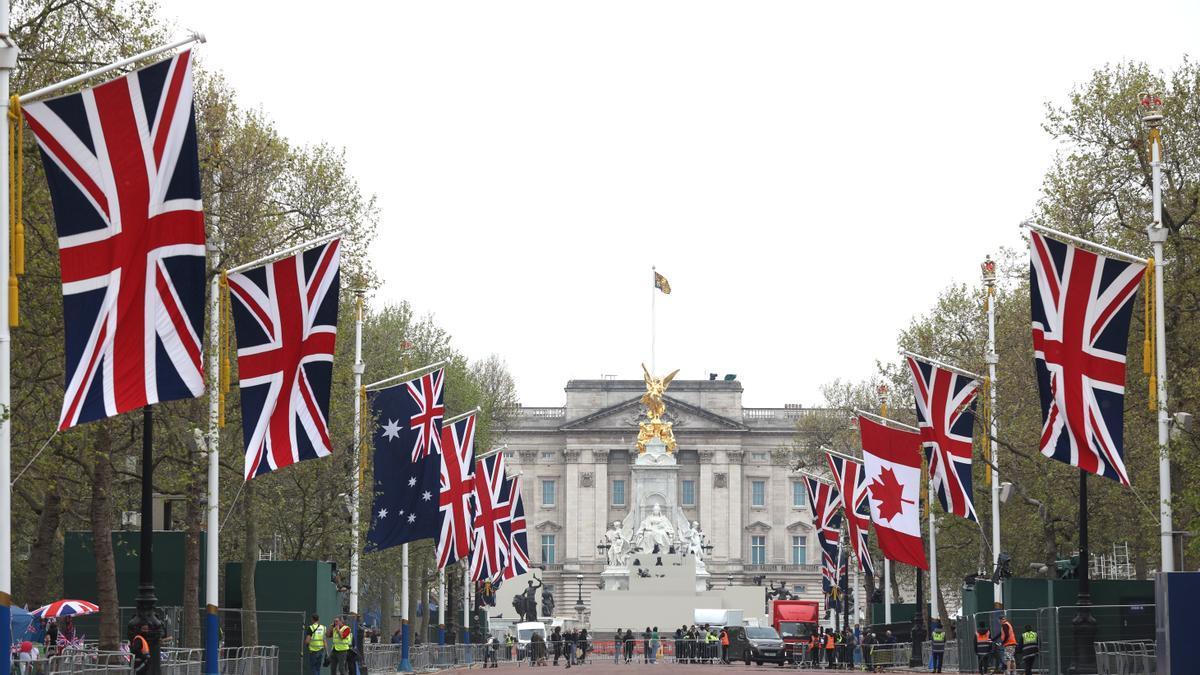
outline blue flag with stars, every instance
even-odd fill
[[[438,372],[371,393],[370,408],[374,421],[373,430],[374,496],[366,550],[377,551],[403,543],[437,537],[440,527],[439,499],[440,489],[440,448],[435,440],[439,434],[426,432],[440,427],[441,409],[441,390]]]

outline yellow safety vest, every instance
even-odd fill
[[[348,626],[341,629],[334,629],[331,634],[331,643],[335,651],[346,651],[350,649],[352,640]],[[345,633],[344,638],[340,633]]]
[[[945,642],[946,636],[945,631],[934,631],[932,634],[932,641],[937,642]]]
[[[311,636],[308,646],[309,651],[320,651],[324,649],[325,626],[318,624],[311,624],[309,628]]]
[[[1037,643],[1037,633],[1032,631],[1026,632],[1022,635],[1024,644]]]

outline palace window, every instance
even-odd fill
[[[695,480],[683,480],[681,484],[681,504],[684,506],[696,506],[695,484]]]
[[[545,479],[541,481],[542,489],[542,506],[554,506],[556,503],[556,481],[552,479]]]
[[[806,490],[804,484],[799,481],[793,481],[792,486],[793,508],[803,508],[806,504]]]
[[[759,480],[755,480],[751,482],[751,507],[765,507],[765,481]]]
[[[624,506],[626,502],[625,495],[625,479],[614,479],[612,482],[612,506]]]
[[[762,565],[766,563],[766,544],[764,535],[755,535],[751,537],[751,564],[756,565]]]
[[[552,534],[541,534],[541,560],[543,564],[555,564],[555,553],[556,535]]]
[[[791,563],[795,565],[803,565],[807,564],[807,536],[793,535],[791,539]]]

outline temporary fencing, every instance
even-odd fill
[[[960,651],[956,640],[946,641],[944,646],[942,666],[942,670],[952,672],[962,670],[969,672],[975,672],[976,668],[974,659],[967,661],[970,667],[964,668],[960,668]],[[922,664],[927,665],[932,664],[933,644],[930,640],[922,643]]]
[[[912,643],[895,643],[893,644],[878,644],[865,646],[864,663],[869,665],[876,670],[884,670],[890,668],[908,668],[912,652]]]
[[[1152,640],[1130,640],[1126,641],[1111,641],[1097,642],[1095,646],[1097,671],[1101,675],[1153,675],[1157,672],[1156,643]]]
[[[970,670],[969,665],[979,663],[975,654],[974,633],[980,623],[985,625],[993,638],[1000,633],[1000,616],[1007,616],[1019,641],[1026,625],[1038,633],[1039,653],[1033,665],[1033,671],[1050,675],[1066,675],[1081,669],[1085,672],[1094,672],[1092,664],[1097,660],[1096,645],[1116,641],[1153,641],[1155,637],[1154,605],[1120,605],[1066,606],[1016,610],[996,610],[978,613],[963,618],[958,625],[958,655],[963,670]],[[1091,636],[1081,632],[1075,618],[1085,611],[1092,617]],[[1004,658],[1003,645],[996,644],[986,665],[999,668]],[[1017,666],[1023,670],[1024,665],[1018,649],[1016,656]]]
[[[126,651],[111,651],[72,649],[39,662],[28,662],[28,669],[22,664],[21,672],[25,675],[42,674],[99,675],[103,674],[130,673],[133,667],[131,654]],[[278,648],[271,646],[227,648],[219,651],[218,664],[220,675],[279,675]],[[201,675],[204,671],[204,655],[202,649],[181,649],[167,647],[161,651],[161,672],[165,675]]]

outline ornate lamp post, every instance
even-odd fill
[[[577,574],[577,590],[578,592],[575,608],[579,619],[582,623],[586,606],[583,601],[582,594],[582,586],[583,574]]]

